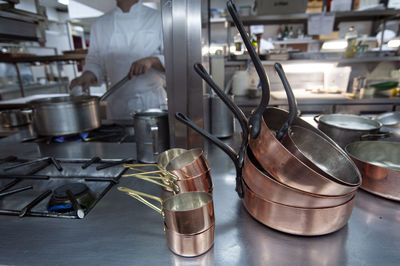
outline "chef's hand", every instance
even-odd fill
[[[129,73],[129,80],[130,78],[131,80],[134,75],[136,76],[144,74],[152,67],[162,72],[165,71],[158,57],[147,57],[136,61],[132,63]]]
[[[94,85],[97,81],[97,79],[93,72],[89,71],[85,71],[81,76],[76,78],[71,81],[69,88],[72,89],[77,86],[81,86],[83,92],[88,92],[91,85]]]

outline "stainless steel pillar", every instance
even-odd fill
[[[202,146],[203,140],[199,135],[176,120],[174,116],[176,112],[181,112],[187,115],[199,126],[204,127],[205,109],[203,103],[203,90],[202,81],[193,69],[194,62],[202,62],[208,68],[208,0],[199,1],[183,0],[161,0],[162,17],[163,21],[165,59],[168,102],[171,147],[176,147],[189,148]],[[203,57],[202,48],[206,48]]]

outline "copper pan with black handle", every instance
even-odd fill
[[[294,107],[295,103],[294,97],[280,64],[275,64],[275,68],[279,75],[284,85],[289,100],[289,105],[291,108],[289,115],[288,123],[282,127],[277,133],[278,139],[265,123],[262,117],[252,115],[249,121],[249,145],[256,158],[264,169],[275,178],[281,182],[293,188],[307,192],[327,196],[338,196],[347,194],[357,189],[360,183],[360,177],[359,173],[355,177],[351,177],[350,181],[355,180],[357,182],[339,182],[328,178],[320,174],[305,164],[282,145],[278,138],[285,134],[284,130],[290,127],[290,121],[294,121],[298,111]],[[250,44],[242,23],[232,2],[228,0],[227,7],[245,43],[250,55],[255,54],[252,57],[256,69],[263,68],[261,63],[251,44]],[[266,102],[263,98],[255,113],[261,108],[263,113],[270,97],[268,97]],[[269,94],[269,86],[262,86],[263,92],[263,97]],[[259,73],[263,71],[257,71],[260,76],[261,81],[264,77],[265,73]],[[347,176],[340,176],[346,180]],[[258,128],[259,132],[253,132]],[[254,127],[254,125],[259,125],[259,127]],[[253,125],[250,121],[253,120]]]
[[[245,156],[245,162],[242,166],[239,159],[241,156],[234,152],[232,148],[225,144],[217,138],[197,126],[184,115],[180,113],[176,113],[176,118],[202,135],[222,149],[233,161],[237,170],[237,176],[241,181],[244,194],[243,202],[245,207],[251,216],[260,222],[270,227],[283,232],[299,235],[321,235],[330,233],[343,227],[347,222],[350,217],[353,208],[355,192],[341,197],[323,197],[294,190],[276,181],[266,173],[261,172],[255,168],[249,156]],[[265,182],[261,192],[264,196],[261,196],[250,189],[245,181],[249,178],[251,179],[255,176],[259,176],[262,180],[269,180],[269,182]],[[245,137],[242,141],[242,147],[246,145]]]

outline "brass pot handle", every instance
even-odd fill
[[[124,187],[118,187],[117,189],[128,194],[130,196],[134,198],[151,208],[159,213],[163,216],[164,216],[162,209],[163,200],[159,197],[155,196],[145,193],[137,191]],[[159,207],[151,203],[147,200],[142,197],[146,197],[155,200],[159,202],[161,206]]]
[[[140,179],[146,181],[159,185],[163,187],[168,188],[172,190],[174,194],[179,192],[180,190],[179,186],[178,186],[171,180],[167,178],[163,177],[159,177],[147,176],[142,174],[140,174],[135,175],[135,177]],[[153,179],[159,179],[166,180],[166,183],[159,182]]]

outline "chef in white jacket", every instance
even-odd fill
[[[79,77],[71,81],[70,88],[80,85],[84,91],[88,89],[90,85],[100,84],[106,75],[113,86],[129,72],[130,79],[125,85],[110,96],[107,100],[107,119],[129,119],[133,111],[151,108],[166,108],[166,93],[164,89],[165,85],[162,26],[161,15],[159,11],[144,6],[140,0],[117,0],[117,7],[113,10],[99,18],[91,27],[90,45],[83,74]]]

